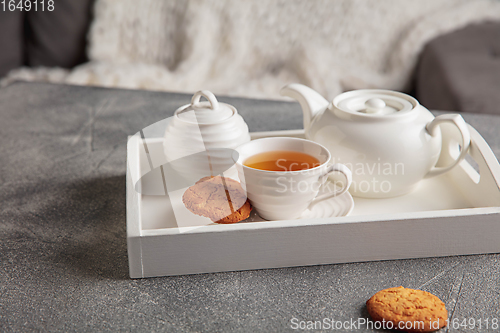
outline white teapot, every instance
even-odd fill
[[[352,170],[353,180],[350,191],[354,195],[359,197],[376,198],[392,197],[408,193],[415,189],[422,179],[443,174],[458,164],[467,154],[470,143],[470,134],[463,118],[457,114],[448,114],[435,117],[414,98],[403,93],[386,90],[359,90],[347,92],[339,95],[330,103],[315,91],[303,85],[291,84],[282,88],[281,94],[298,100],[303,110],[305,134],[308,139],[315,141],[327,147],[332,155],[332,160],[336,163],[343,163]],[[457,159],[451,165],[444,167],[435,167],[441,152],[442,144],[441,131],[438,125],[444,123],[451,123],[457,127],[461,135],[461,149]]]
[[[239,114],[234,106],[218,102],[214,94],[206,90],[195,92],[190,103],[177,109],[167,125],[164,137],[164,151],[166,159],[174,170],[181,176],[187,179],[196,181],[205,176],[216,175],[222,171],[230,169],[225,175],[237,179],[237,174],[232,156],[233,149],[242,144],[250,141],[248,126]],[[208,101],[200,102],[201,97],[205,97]]]

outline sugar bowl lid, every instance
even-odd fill
[[[406,114],[414,109],[419,103],[412,97],[406,94],[394,91],[374,89],[366,89],[364,90],[357,90],[341,94],[334,99],[333,104],[339,109],[346,112],[359,115],[372,116],[397,116]]]
[[[214,124],[225,120],[231,117],[235,112],[235,108],[227,104],[218,102],[214,94],[207,90],[202,90],[195,93],[192,98],[191,103],[180,108],[174,113],[180,119],[191,123],[204,124]],[[208,101],[204,102],[200,101],[201,97],[205,97]]]

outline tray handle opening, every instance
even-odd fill
[[[481,173],[479,164],[474,158],[471,154],[470,150],[469,152],[465,157],[463,161],[458,164],[467,174],[470,178],[475,184],[479,184],[481,177]],[[449,155],[450,159],[456,159],[460,154],[462,148],[459,142],[454,139],[450,139],[448,145],[449,143]]]

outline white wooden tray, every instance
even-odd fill
[[[479,133],[470,126],[472,141],[468,159],[448,173],[438,177],[424,180],[415,192],[401,197],[386,199],[367,199],[355,198],[355,208],[350,216],[324,219],[295,220],[240,223],[228,225],[210,225],[188,229],[178,228],[159,173],[156,191],[158,195],[146,195],[138,193],[134,187],[135,181],[150,170],[148,166],[165,164],[160,130],[156,139],[153,134],[145,137],[143,132],[129,139],[127,150],[127,235],[130,276],[135,278],[310,265],[381,260],[500,252],[500,166],[492,151]],[[441,158],[439,163],[446,166],[457,154],[459,148],[452,129],[443,126],[444,137],[451,137],[443,145],[457,146],[455,151]],[[303,130],[252,133],[252,139],[270,136],[286,136],[303,137]]]

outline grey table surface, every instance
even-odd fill
[[[135,133],[148,125],[172,115],[177,107],[190,101],[190,96],[185,94],[122,90],[19,82],[0,90],[0,331],[165,331],[172,332],[293,331],[294,322],[369,318],[364,303],[378,290],[399,285],[431,291],[445,302],[451,320],[500,318],[499,296],[500,258],[497,254],[314,266],[132,280],[128,276],[125,187],[127,136]],[[297,103],[231,98],[220,98],[237,107],[253,131],[302,128],[302,114]],[[482,134],[498,157],[500,153],[500,116],[463,114],[465,119]],[[450,332],[467,331],[463,328],[448,327]],[[352,331],[373,331],[363,326]]]

